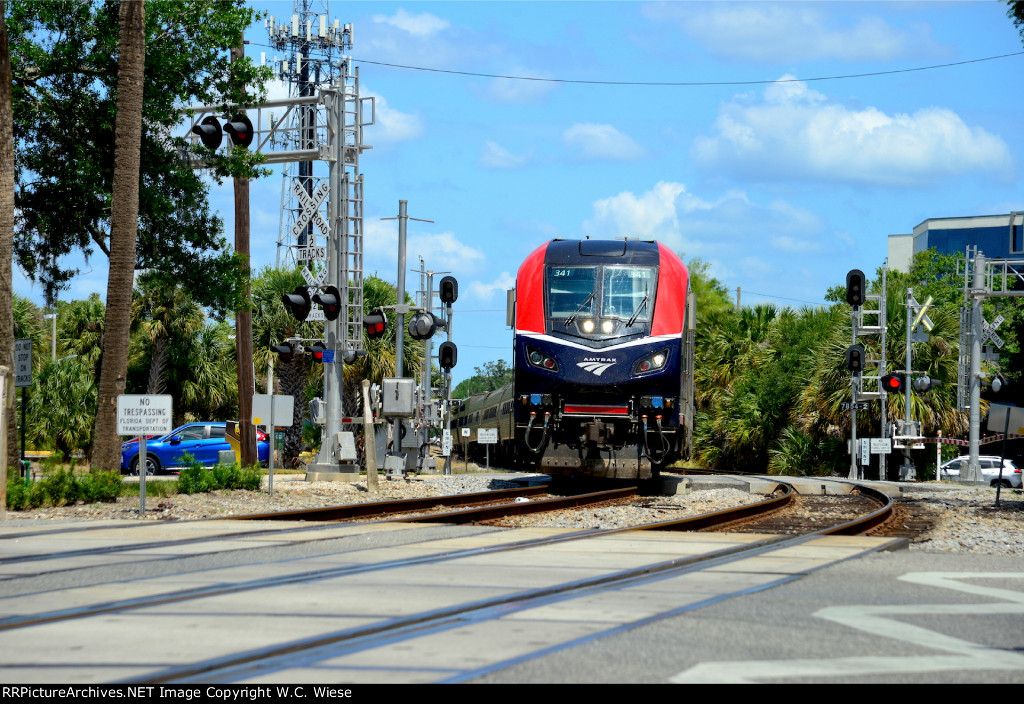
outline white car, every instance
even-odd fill
[[[979,464],[983,476],[992,486],[996,486],[1000,481],[999,472],[1000,456],[979,456]],[[1022,470],[1016,466],[1012,460],[1006,458],[1003,462],[1002,479],[1002,486],[1009,488],[1022,488]],[[961,472],[961,465],[965,471],[970,457],[967,454],[941,464],[940,471],[940,479],[950,479],[955,480],[959,479]]]

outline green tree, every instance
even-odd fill
[[[142,339],[149,343],[149,369],[143,393],[152,394],[164,393],[168,363],[168,354],[174,337],[179,340],[193,340],[204,327],[205,315],[199,306],[192,300],[181,286],[166,286],[159,278],[144,274],[138,279],[131,307],[131,316],[133,328],[142,334]]]
[[[92,422],[95,412],[97,390],[90,369],[81,359],[74,357],[45,362],[35,380],[28,409],[29,419],[27,424],[28,440],[35,446],[55,449],[67,457],[78,451],[84,451],[87,457],[91,456],[93,431]]]
[[[484,363],[483,367],[475,367],[475,375],[459,383],[453,390],[452,397],[462,399],[466,398],[472,395],[496,390],[512,382],[514,377],[514,371],[505,360],[501,359],[496,361]]]
[[[113,183],[120,3],[86,3],[75,0],[17,0],[7,5],[14,68],[13,97],[17,165],[15,254],[25,273],[42,283],[48,302],[80,272],[66,268],[66,255],[78,250],[90,258],[98,252],[109,256]],[[167,136],[180,119],[179,106],[191,104],[254,105],[260,98],[269,69],[260,69],[247,60],[231,64],[226,50],[257,15],[240,0],[152,0],[145,4],[145,75],[140,142],[139,214],[136,267],[157,271],[169,282],[182,284],[200,304],[223,312],[236,309],[244,273],[222,235],[222,222],[209,211],[207,183],[180,157],[177,144]],[[237,149],[230,162],[218,162],[219,172],[251,172],[256,155]]]

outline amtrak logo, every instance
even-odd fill
[[[592,373],[596,376],[601,376],[601,374],[615,364],[618,360],[606,358],[590,358],[578,363],[577,366],[587,371]]]

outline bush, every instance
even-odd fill
[[[209,469],[191,457],[186,457],[187,466],[180,472],[178,482],[178,492],[188,494],[197,493],[220,489],[231,489],[258,490],[261,484],[262,472],[258,467],[242,468],[238,464],[224,465],[218,464]]]
[[[7,508],[11,510],[24,510],[46,506],[61,506],[79,501],[91,503],[96,502],[114,502],[123,490],[122,478],[118,472],[102,472],[94,474],[77,475],[70,469],[51,467],[45,469],[43,475],[29,486],[25,485],[24,480],[15,473],[9,474],[7,486]]]

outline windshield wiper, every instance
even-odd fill
[[[569,327],[575,320],[583,309],[585,307],[595,298],[595,293],[592,291],[588,297],[577,308],[573,314],[566,319],[564,326]]]
[[[638,317],[640,313],[647,305],[649,297],[649,294],[645,292],[645,294],[643,298],[627,322],[626,327],[631,327],[634,323]]]

